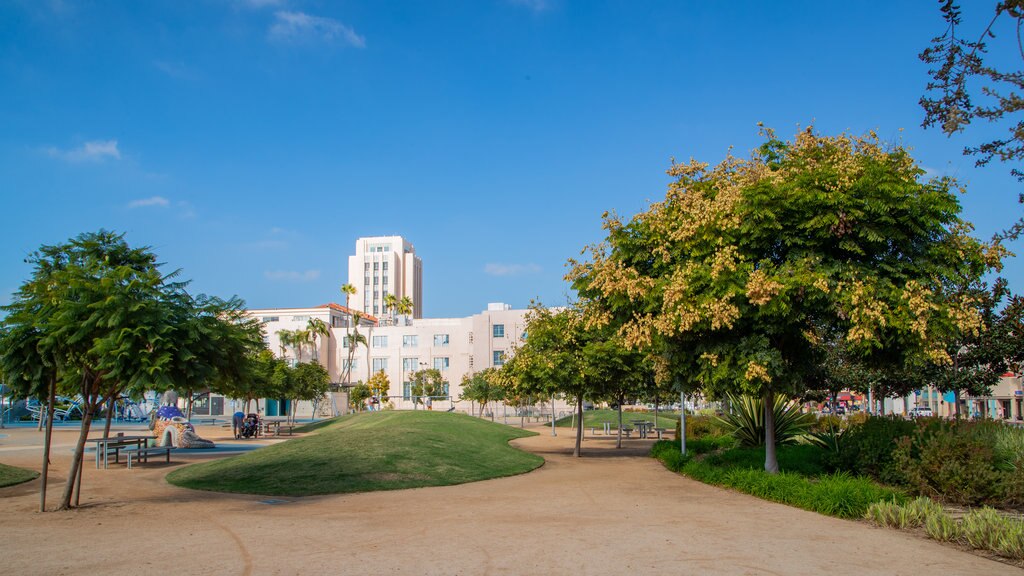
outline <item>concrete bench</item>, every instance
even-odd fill
[[[659,440],[662,439],[663,434],[667,433],[668,429],[666,428],[654,428],[655,432],[657,433],[657,437]]]
[[[137,463],[148,462],[148,456],[163,453],[166,457],[166,462],[170,463],[170,454],[174,447],[170,446],[155,446],[151,447],[141,447],[125,448],[121,450],[127,455],[127,468],[131,470],[132,466],[133,457],[134,455]]]
[[[623,427],[621,430],[626,436],[628,438],[630,438],[632,433],[634,429],[632,428]]]

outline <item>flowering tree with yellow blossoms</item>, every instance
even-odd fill
[[[767,401],[776,394],[796,396],[805,391],[824,360],[823,334],[841,334],[849,350],[869,366],[907,368],[951,362],[943,343],[950,334],[979,330],[980,318],[976,303],[950,287],[966,278],[978,278],[998,265],[1004,250],[997,244],[987,245],[970,236],[971,226],[961,218],[952,178],[922,180],[923,172],[902,146],[882,144],[875,135],[825,137],[808,128],[788,142],[763,129],[764,143],[747,159],[730,156],[715,166],[695,161],[673,165],[667,196],[627,222],[614,215],[605,215],[606,240],[585,250],[586,260],[572,262],[568,277],[583,299],[592,301],[589,323],[614,325],[629,346],[649,352],[660,380],[677,379],[681,387],[700,388],[713,395],[735,392],[759,395]],[[771,409],[766,411],[766,471],[778,472]]]

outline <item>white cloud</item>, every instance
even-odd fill
[[[269,29],[269,35],[272,39],[287,40],[322,39],[328,41],[333,41],[339,39],[357,48],[365,48],[365,38],[357,34],[354,29],[339,21],[330,18],[310,15],[302,12],[278,11],[275,14],[275,21]]]
[[[283,270],[265,271],[264,275],[267,279],[275,281],[302,282],[314,281],[320,277],[320,270],[312,269],[313,270],[299,271]]]
[[[484,273],[493,276],[515,276],[527,274],[534,274],[541,271],[541,267],[533,263],[527,264],[513,264],[487,263],[484,268]]]
[[[133,209],[137,208],[157,206],[158,207],[167,207],[170,203],[168,199],[161,196],[153,196],[148,198],[138,199],[129,202],[128,208]]]
[[[87,141],[82,146],[68,150],[61,150],[55,147],[50,147],[46,149],[46,153],[52,157],[59,158],[70,162],[99,161],[109,158],[117,159],[121,158],[117,140],[108,140],[102,141],[98,140],[96,141]]]
[[[535,12],[542,12],[550,8],[549,0],[508,0],[509,3],[518,6],[525,7]]]

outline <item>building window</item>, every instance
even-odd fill
[[[372,336],[372,344],[373,348],[386,348],[388,344],[388,338],[385,334],[384,336]]]
[[[375,290],[374,292],[373,290],[373,299],[375,300],[379,299],[379,291]]]
[[[442,386],[444,396],[449,396],[449,385],[446,381]]]
[[[418,346],[418,335],[403,335],[403,347],[407,348],[414,347]]]
[[[373,312],[375,315],[379,313],[379,307],[376,305],[374,305],[373,308]]]
[[[527,331],[523,331],[520,337],[520,340],[525,341],[527,338]]]
[[[403,400],[410,400],[411,396],[411,392],[412,382],[403,382]]]
[[[373,270],[375,271],[379,270],[379,264],[378,262],[374,262],[373,265]]]
[[[435,357],[433,363],[435,369],[442,371],[447,371],[450,364],[449,357]]]
[[[493,338],[503,338],[505,334],[504,333],[504,324],[493,324]]]
[[[388,271],[388,262],[383,262],[382,265],[382,270],[386,271],[387,269]]]
[[[332,327],[344,327],[346,324],[344,318],[339,316],[331,316],[331,323]]]
[[[342,360],[342,370],[348,370],[353,371],[358,370],[358,358],[353,358],[350,362],[347,358]]]
[[[375,286],[379,284],[379,277],[375,276],[373,278],[373,285]]]
[[[434,334],[433,341],[434,345],[439,347],[444,346],[449,346],[449,334]]]
[[[293,315],[292,320],[293,321],[305,322],[309,320],[311,318],[308,316],[294,316]]]
[[[370,269],[370,264],[371,263],[367,262],[365,263],[364,264],[364,271],[369,271]]]
[[[369,276],[365,276],[364,279],[364,285],[370,285],[370,278]]]
[[[382,283],[384,286],[388,285],[388,278],[387,276],[383,276]]]
[[[379,358],[372,358],[372,369],[374,373],[378,372],[382,370],[386,371],[388,368],[388,358],[384,357]]]
[[[504,355],[503,350],[493,350],[493,366],[502,366],[504,363]]]
[[[261,318],[263,323],[277,322],[279,321],[279,317],[275,316],[265,316]]]
[[[418,357],[402,357],[402,363],[403,371],[407,373],[415,372],[418,368]]]

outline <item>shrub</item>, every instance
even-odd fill
[[[929,537],[942,542],[949,542],[959,540],[961,536],[961,531],[958,522],[947,513],[943,511],[928,515],[925,522],[925,530]]]
[[[1024,560],[1024,522],[1020,519],[1009,518],[1001,515],[994,509],[986,507],[971,512],[965,515],[959,527],[964,541],[974,548],[984,549],[993,551],[1003,556],[1017,560]]]
[[[811,423],[808,430],[813,433],[823,432],[833,430],[844,430],[849,426],[848,422],[839,417],[834,415],[822,415],[811,421]]]
[[[799,473],[808,476],[816,476],[824,473],[827,469],[822,465],[823,451],[820,447],[806,444],[779,446],[776,454],[780,470]],[[707,461],[713,465],[731,468],[741,468],[757,470],[763,470],[765,459],[765,447],[751,448],[744,448],[740,447],[707,456]]]
[[[851,425],[842,438],[842,451],[830,454],[826,458],[826,466],[856,474],[868,475],[884,482],[892,482],[894,478],[892,467],[893,450],[898,439],[910,435],[914,432],[914,423],[893,417],[873,417],[865,419],[864,423]]]
[[[912,436],[898,440],[893,455],[894,468],[892,475],[903,482],[915,493],[932,496],[951,502],[967,505],[976,505],[986,503],[997,504],[1004,500],[1008,474],[997,469],[991,429],[987,426],[969,422],[952,422],[930,419],[920,423]]]
[[[737,397],[729,395],[729,401],[732,411],[719,420],[728,432],[734,436],[745,447],[763,446],[765,442],[765,421],[764,416],[765,408],[763,399],[747,396]],[[774,429],[776,443],[780,445],[795,442],[798,436],[807,429],[811,421],[811,416],[801,413],[799,405],[777,394],[774,400]]]
[[[843,473],[812,478],[788,470],[774,475],[762,471],[764,454],[763,449],[733,449],[707,456],[703,459],[680,456],[678,443],[663,441],[655,444],[651,453],[669,468],[706,483],[728,487],[766,499],[829,515],[847,518],[862,516],[870,504],[882,500],[900,501],[902,497],[897,491],[877,484],[866,478],[853,477]],[[780,466],[786,470],[784,463],[789,459],[794,463],[806,461],[807,454],[821,448],[805,445],[780,448]]]
[[[718,422],[716,418],[709,416],[691,416],[686,418],[687,429],[686,434],[687,440],[702,438],[706,436],[719,436],[726,433],[724,427]],[[681,424],[677,420],[676,427],[676,438],[679,438]]]
[[[925,497],[919,497],[903,505],[894,501],[890,502],[878,502],[869,506],[865,517],[877,525],[903,529],[920,527],[926,524],[928,518],[941,514],[945,514],[941,506],[930,499]]]

